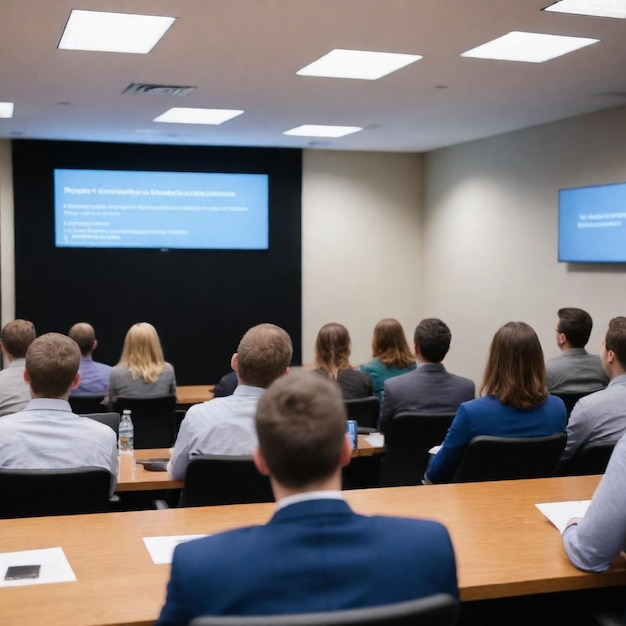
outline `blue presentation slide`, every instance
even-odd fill
[[[607,263],[626,262],[626,183],[559,190],[559,261],[568,262],[603,262]]]
[[[54,173],[55,193],[55,243],[57,247],[104,248],[213,249],[230,249],[260,250],[268,248],[268,176],[264,174],[243,174],[55,169]]]

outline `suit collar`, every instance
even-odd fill
[[[446,372],[444,365],[441,363],[424,363],[420,364],[416,371],[421,372]]]
[[[324,515],[349,515],[353,512],[345,500],[337,499],[315,499],[289,505],[275,512],[269,523],[274,523],[295,520],[301,518],[309,518],[313,516]]]

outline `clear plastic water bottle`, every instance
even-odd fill
[[[131,417],[131,411],[126,408],[123,412],[119,427],[118,449],[120,455],[133,455],[134,437],[134,428]]]

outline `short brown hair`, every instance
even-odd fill
[[[237,369],[238,379],[241,384],[265,388],[269,386],[275,379],[286,371],[291,361],[293,349],[291,339],[285,330],[273,324],[265,323],[253,327],[247,331],[240,341],[237,351]]]
[[[620,316],[610,320],[608,329],[605,336],[605,349],[613,351],[618,361],[623,368],[626,368],[626,317]]]
[[[70,390],[80,364],[80,351],[75,341],[68,336],[58,333],[46,333],[35,339],[27,349],[25,367],[30,378],[30,385],[33,393],[40,397],[59,398],[63,396]]]
[[[85,322],[80,322],[73,325],[68,332],[69,337],[73,339],[78,345],[82,355],[87,355],[91,353],[93,349],[95,340],[96,338],[94,328],[89,324]]]
[[[6,324],[1,330],[0,337],[6,351],[12,358],[25,358],[26,353],[28,348],[35,338],[36,334],[34,324],[27,320],[21,319],[17,319]]]
[[[418,325],[415,330],[414,337],[414,341],[421,354],[426,361],[433,363],[441,363],[449,350],[451,339],[451,332],[448,326],[441,320],[437,318],[424,318]]]
[[[588,341],[591,333],[593,324],[591,316],[585,311],[579,308],[567,307],[569,308],[562,308],[558,310],[558,331],[564,334],[569,344],[574,348],[584,348]]]
[[[319,331],[316,339],[315,348],[315,364],[317,368],[323,370],[331,379],[336,380],[339,371],[351,369],[349,358],[351,351],[351,340],[347,329],[342,324],[336,323],[326,323]]]
[[[481,391],[482,395],[494,395],[505,405],[521,409],[529,409],[540,405],[547,399],[548,393],[543,352],[538,338],[532,327],[523,322],[509,322],[500,328],[493,337]]]
[[[393,318],[386,318],[379,321],[374,328],[372,343],[372,353],[374,358],[378,358],[385,366],[389,367],[406,368],[411,364],[415,363],[415,357],[411,352],[407,343],[403,328],[397,320]]]
[[[335,384],[313,372],[296,371],[275,381],[259,401],[256,417],[256,428],[261,452],[272,477],[284,487],[297,488],[318,483],[331,477],[340,466],[346,431],[346,409],[341,393]]]

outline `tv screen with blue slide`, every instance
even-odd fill
[[[559,190],[559,221],[558,260],[562,262],[603,263],[626,263],[626,183],[613,184]]]
[[[268,178],[267,174],[133,171],[54,169],[55,243],[57,247],[255,250],[268,249]]]

